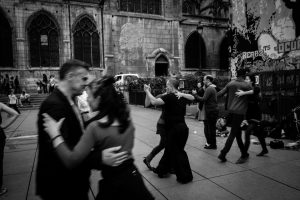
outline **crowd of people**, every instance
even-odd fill
[[[88,200],[89,178],[92,169],[101,170],[102,178],[99,182],[99,190],[96,199],[136,199],[149,200],[154,198],[145,185],[142,177],[134,162],[133,150],[135,128],[130,115],[130,109],[124,96],[116,89],[114,77],[105,76],[100,79],[90,80],[88,63],[72,59],[64,63],[59,70],[59,81],[53,84],[54,75],[47,82],[47,76],[43,76],[43,82],[49,85],[43,92],[52,92],[42,103],[38,115],[38,142],[39,150],[36,175],[36,192],[43,200],[58,199],[75,199]],[[231,128],[228,138],[218,157],[222,162],[226,162],[226,156],[229,152],[235,138],[242,155],[235,163],[240,164],[246,162],[249,157],[250,134],[257,136],[263,149],[257,156],[262,156],[268,153],[265,141],[265,136],[261,134],[260,126],[261,114],[259,109],[260,91],[251,75],[246,76],[246,71],[242,69],[237,71],[237,78],[226,85],[222,90],[218,90],[211,75],[204,76],[203,83],[198,83],[198,90],[193,90],[191,95],[179,91],[179,80],[173,77],[167,80],[165,93],[155,97],[151,93],[151,85],[143,85],[146,96],[145,103],[149,105],[162,106],[162,112],[157,123],[157,133],[161,138],[159,144],[142,160],[150,170],[157,174],[159,178],[164,178],[171,173],[175,174],[179,183],[184,184],[191,182],[193,178],[188,156],[184,149],[189,135],[189,129],[185,121],[186,105],[194,101],[199,102],[199,119],[204,121],[204,133],[206,140],[205,149],[214,150],[218,149],[216,137],[216,124],[219,114],[217,99],[223,95],[227,95],[226,107],[228,112],[227,123]],[[19,112],[16,104],[17,100],[14,90],[10,90],[9,99],[9,106],[15,109],[16,111],[4,105],[0,104],[1,111],[9,112],[12,117],[7,126],[14,121]],[[164,153],[156,167],[151,166],[152,159],[164,148]],[[28,101],[29,95],[22,92],[22,102]],[[242,129],[245,129],[245,143],[242,139]],[[8,190],[2,188],[0,195]]]

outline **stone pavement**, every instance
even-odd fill
[[[203,124],[191,118],[187,118],[187,123],[190,129],[190,134],[186,147],[194,177],[193,182],[184,185],[177,183],[175,175],[162,179],[158,178],[156,174],[150,172],[142,162],[143,158],[159,142],[159,136],[155,135],[156,123],[161,111],[135,106],[131,106],[132,115],[136,129],[136,133],[134,150],[135,162],[143,176],[147,186],[154,196],[159,200],[196,200],[200,199],[205,200],[220,199],[221,200],[249,199],[296,200],[300,199],[300,152],[291,150],[277,150],[269,149],[270,153],[264,157],[256,157],[255,155],[261,150],[259,145],[251,145],[250,150],[250,158],[248,162],[240,165],[234,164],[240,154],[237,146],[235,142],[227,157],[228,162],[224,163],[219,162],[217,158],[219,151],[223,146],[227,138],[217,137],[218,150],[207,150],[203,148],[205,141],[203,130]],[[39,200],[40,198],[35,195],[35,173],[37,153],[36,120],[37,110],[23,111],[14,125],[6,131],[8,139],[5,149],[4,160],[4,184],[8,189],[8,193],[2,197],[0,199],[15,200]],[[94,199],[92,194],[97,194],[97,181],[100,177],[99,172],[93,171],[91,178],[91,186],[90,199]],[[156,166],[162,154],[161,152],[151,163]]]

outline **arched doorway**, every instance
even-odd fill
[[[206,66],[206,60],[205,62],[206,54],[206,50],[204,41],[200,34],[196,31],[195,30],[188,38],[185,47],[185,68],[199,68],[197,69],[205,68]]]
[[[13,65],[13,58],[12,39],[12,29],[7,19],[1,12],[1,9],[0,11],[0,45],[0,66],[3,67],[12,67]]]
[[[166,57],[162,55],[161,55],[156,59],[155,64],[155,76],[168,76],[168,73],[169,63]]]

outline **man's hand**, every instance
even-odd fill
[[[244,91],[239,89],[236,93],[235,91],[235,95],[238,97],[244,96],[245,94],[245,92]]]
[[[196,90],[192,90],[192,94],[196,95],[195,94],[198,92]]]
[[[102,152],[102,160],[103,164],[111,166],[118,166],[124,162],[128,157],[128,155],[126,151],[121,152],[117,152],[121,149],[121,146],[117,146],[119,147],[113,147],[106,149],[105,148]]]

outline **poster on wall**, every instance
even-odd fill
[[[269,71],[290,70],[300,69],[300,18],[299,14],[300,6],[300,1],[286,0],[232,0],[233,14],[232,24],[233,40],[231,59],[231,71],[232,77],[236,77],[236,70],[242,67],[249,69],[250,72],[256,73]]]

